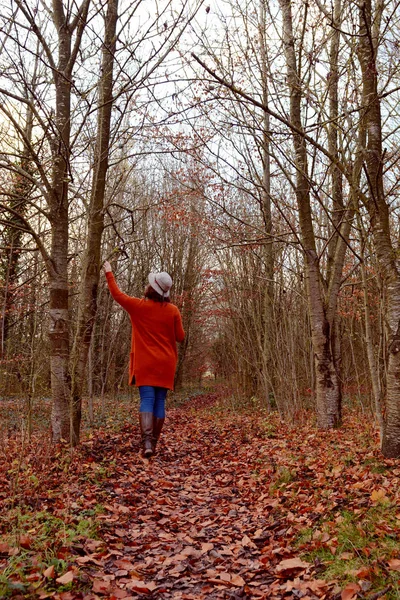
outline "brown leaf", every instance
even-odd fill
[[[114,563],[116,567],[117,567],[120,569],[125,569],[130,572],[134,570],[134,566],[133,563],[128,560],[124,559],[116,559]]]
[[[91,562],[99,566],[103,566],[103,561],[101,561],[97,559],[92,555],[86,555],[88,556],[78,557],[75,558],[75,562],[81,565]]]
[[[371,498],[372,502],[384,502],[389,500],[387,496],[386,495],[386,490],[382,489],[374,490],[371,494]]]
[[[284,559],[277,565],[275,570],[279,574],[289,572],[294,570],[305,569],[311,566],[309,562],[305,562],[298,558],[293,558],[289,559]]]
[[[358,569],[355,571],[355,576],[360,579],[366,579],[370,577],[371,573],[371,569],[368,567],[365,566]]]
[[[29,535],[23,534],[22,534],[19,539],[19,544],[22,548],[27,549],[31,549],[33,541],[31,537]]]
[[[127,533],[126,530],[121,529],[117,529],[113,532],[119,537],[124,537],[126,534]]]
[[[97,579],[93,581],[93,584],[92,589],[94,593],[99,594],[105,594],[103,595],[109,594],[111,587],[111,582],[98,579]]]
[[[153,591],[157,588],[157,584],[153,582],[148,582],[146,583],[139,580],[132,580],[126,584],[126,588],[132,591],[138,592],[141,593],[149,593]]]
[[[398,559],[392,559],[388,561],[388,563],[390,570],[399,571],[400,571],[400,560]]]
[[[231,577],[231,584],[238,587],[241,587],[245,585],[245,581],[244,580],[241,576],[236,574],[232,574]]]
[[[128,575],[128,571],[125,569],[119,569],[114,573],[115,575],[115,577],[124,577]]]
[[[67,571],[65,574],[57,578],[56,577],[56,582],[60,584],[61,585],[65,585],[72,582],[74,579],[74,573],[71,571]]]
[[[54,597],[56,593],[55,591],[51,592],[44,590],[40,591],[39,589],[37,592],[39,600],[45,600],[48,598]]]
[[[54,565],[52,565],[46,569],[45,570],[43,573],[44,577],[50,579],[56,578],[55,577],[56,574]]]
[[[346,585],[346,587],[342,590],[341,595],[341,600],[351,600],[356,597],[357,594],[361,589],[359,585],[355,583],[350,583]]]
[[[114,590],[113,588],[112,594],[110,598],[121,599],[127,598],[130,594],[126,591],[124,589],[116,588]]]
[[[241,541],[241,545],[245,547],[248,546],[254,546],[254,545],[250,538],[246,535],[244,535]]]
[[[184,547],[180,554],[186,557],[193,556],[191,557],[198,558],[201,554],[201,552],[195,548],[191,546],[187,546],[185,547]]]
[[[85,543],[85,546],[90,552],[94,552],[99,549],[100,546],[104,546],[104,542],[99,540],[87,539]]]

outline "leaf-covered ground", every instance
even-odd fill
[[[19,435],[4,439],[0,464],[0,499],[1,519],[0,556],[0,597],[75,599],[154,598],[177,599],[301,598],[306,599],[400,598],[400,527],[399,488],[400,464],[381,458],[370,417],[347,413],[343,429],[326,433],[316,431],[311,422],[292,428],[259,411],[236,413],[226,408],[219,394],[202,395],[169,412],[158,455],[148,461],[141,458],[136,414],[120,429],[103,428],[84,441],[78,450],[53,449],[38,438],[22,449]]]

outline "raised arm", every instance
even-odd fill
[[[111,294],[115,301],[121,305],[125,310],[131,313],[134,309],[135,305],[138,301],[138,299],[129,296],[121,291],[118,286],[115,280],[110,263],[106,260],[103,267],[107,281],[108,286]]]

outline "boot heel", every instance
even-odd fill
[[[153,452],[154,452],[162,430],[164,424],[165,418],[154,417],[153,420],[153,438],[152,436]]]
[[[153,453],[152,439],[153,431],[153,414],[149,412],[143,412],[139,414],[139,419],[141,431],[144,457],[149,458]]]

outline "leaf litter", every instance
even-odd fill
[[[44,457],[38,440],[32,442],[18,470],[18,489],[12,476],[0,497],[1,511],[0,566],[7,575],[2,597],[75,600],[155,598],[190,600],[194,599],[289,598],[350,600],[354,598],[396,598],[400,578],[399,511],[399,464],[379,457],[375,434],[369,422],[352,413],[346,415],[345,428],[329,432],[318,432],[308,424],[293,428],[281,423],[276,415],[237,413],[220,409],[218,395],[202,395],[175,410],[170,409],[157,456],[147,461],[141,457],[137,424],[127,424],[117,432],[107,429],[99,430],[71,454],[60,448]],[[63,533],[55,529],[38,548],[42,525],[37,515],[45,515],[63,523]],[[18,443],[11,439],[0,465],[2,473],[11,462]]]

